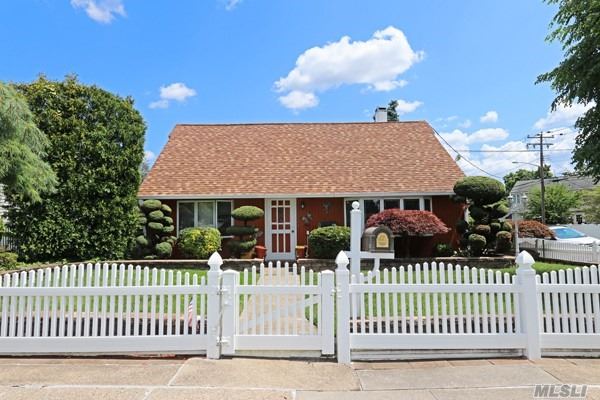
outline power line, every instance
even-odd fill
[[[483,153],[527,153],[538,152],[538,150],[481,150],[461,149],[457,149],[456,151],[472,152]],[[544,151],[557,152],[572,151],[575,149],[570,148],[568,149],[547,149]]]
[[[436,134],[440,137],[445,144],[459,156],[459,159],[463,159],[468,163],[480,171],[488,175],[500,180],[503,180],[503,178],[488,172],[483,169],[472,162],[472,161],[465,157],[458,151],[451,146],[448,142],[436,129],[432,127],[432,128]]]
[[[539,168],[541,196],[540,206],[541,216],[541,221],[544,226],[546,222],[545,213],[545,200],[544,161],[544,148],[545,146],[548,150],[552,143],[547,142],[554,139],[555,135],[549,135],[545,136],[543,131],[535,135],[528,135],[527,138],[535,140],[535,142],[531,142],[527,143],[527,148],[539,149],[540,164]],[[551,133],[549,130],[545,133]]]

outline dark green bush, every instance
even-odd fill
[[[496,235],[496,251],[502,253],[507,252],[511,249],[512,245],[512,234],[509,232],[503,231],[499,231]]]
[[[232,211],[232,217],[237,220],[242,221],[250,221],[258,219],[264,216],[263,210],[257,207],[253,206],[242,206],[237,208]]]
[[[140,246],[144,247],[148,245],[148,239],[143,235],[139,235],[141,236],[136,237],[136,243]]]
[[[329,226],[312,230],[309,235],[308,240],[309,252],[312,258],[334,259],[341,250],[349,250],[350,244],[350,228],[341,226]]]
[[[162,231],[163,227],[164,227],[163,224],[162,224],[158,222],[150,222],[147,224],[148,228],[149,228],[154,231]]]
[[[453,247],[449,244],[445,243],[437,243],[434,247],[434,256],[439,257],[450,257],[454,255],[454,251]]]
[[[17,259],[18,257],[16,253],[2,251],[1,253],[0,251],[0,270],[7,270],[16,268],[17,264]]]
[[[162,220],[161,222],[166,226],[169,225],[173,225],[174,222],[172,218],[171,217],[167,217],[165,216]]]
[[[474,256],[480,256],[485,248],[487,243],[486,239],[484,236],[477,234],[471,234],[468,238],[469,247],[471,252]]]
[[[501,218],[507,215],[510,211],[509,207],[506,205],[501,203],[497,203],[489,207],[490,209],[490,216],[492,219],[496,219]]]
[[[231,235],[238,236],[254,235],[257,231],[259,229],[252,226],[232,226],[228,228],[227,229],[227,233]]]
[[[470,200],[477,205],[485,205],[495,203],[501,200],[505,194],[505,188],[502,183],[492,178],[481,176],[468,176],[455,183],[454,191],[457,195],[462,196]]]
[[[469,226],[468,222],[464,220],[460,220],[456,225],[456,229],[458,233],[462,234],[466,232],[468,230]]]
[[[209,258],[211,254],[218,250],[221,246],[221,236],[218,229],[210,227],[196,227],[194,228],[186,228],[180,232],[177,245],[183,256],[187,258],[198,259],[205,259]]]
[[[234,254],[241,254],[246,253],[250,251],[255,247],[257,243],[257,239],[243,240],[239,240],[233,239],[228,242],[228,245]]]
[[[162,204],[160,210],[166,215],[171,215],[172,211],[171,207],[166,204]]]
[[[141,206],[141,209],[147,212],[150,212],[156,210],[160,210],[162,205],[161,200],[149,199],[148,200],[144,200]]]
[[[496,232],[500,231],[502,227],[501,223],[497,222],[493,222],[490,224],[491,232],[495,234]]]
[[[165,226],[162,228],[162,232],[165,233],[172,233],[174,230],[174,226],[172,225],[168,225],[170,226]]]
[[[484,236],[488,236],[491,232],[491,227],[488,225],[477,225],[473,228],[473,232],[479,235]]]
[[[477,222],[486,222],[489,215],[489,213],[481,207],[473,205],[469,207],[469,212],[471,217]]]
[[[157,244],[156,243],[155,249],[156,255],[160,258],[164,258],[170,256],[172,252],[172,247],[171,243],[167,242],[162,242]]]

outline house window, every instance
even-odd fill
[[[201,201],[182,201],[178,202],[178,231],[191,227],[216,227],[223,234],[226,228],[232,225],[232,219],[231,215],[233,203],[227,200],[203,200]]]
[[[384,210],[398,208],[406,210],[421,210],[432,211],[432,201],[430,197],[414,197],[410,198],[390,198],[368,199],[345,199],[345,208],[346,226],[350,226],[350,212],[352,209],[352,203],[357,200],[360,204],[360,208],[364,213],[363,225],[370,216]]]

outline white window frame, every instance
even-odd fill
[[[193,227],[198,227],[198,203],[213,203],[213,217],[214,225],[206,225],[208,226],[217,228],[216,224],[218,220],[218,208],[217,203],[221,202],[226,203],[230,203],[231,212],[233,210],[233,200],[226,200],[217,199],[213,200],[177,200],[177,228],[176,232],[178,237],[180,230],[179,226],[180,224],[180,220],[179,203],[194,203],[194,215],[193,219],[194,223]],[[231,226],[234,222],[233,217],[231,217]]]
[[[350,198],[344,198],[343,205],[344,203],[344,226],[348,226],[347,214],[346,205],[348,201],[358,201],[360,210],[364,210],[364,200],[372,200],[379,201],[379,206],[380,212],[384,210],[384,200],[399,200],[399,202],[401,209],[404,209],[404,200],[415,199],[419,199],[419,207],[421,211],[428,211],[433,212],[433,201],[431,196],[412,196],[398,197],[391,196],[387,197],[368,197],[358,198],[354,197]],[[425,199],[429,199],[430,203],[430,210],[425,210]],[[364,225],[365,221],[362,221],[361,229],[365,230],[364,229]]]

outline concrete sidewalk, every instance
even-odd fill
[[[587,399],[600,399],[600,359],[544,359],[535,363],[524,360],[497,359],[485,360],[355,363],[350,367],[330,362],[316,362],[236,358],[212,361],[203,358],[171,359],[60,359],[0,358],[0,399],[54,399],[58,400],[83,399],[146,400],[211,399],[289,399],[312,400],[341,399],[345,400],[396,399],[459,400],[482,399],[531,399],[534,395],[532,385],[540,383],[560,383],[589,384]]]

